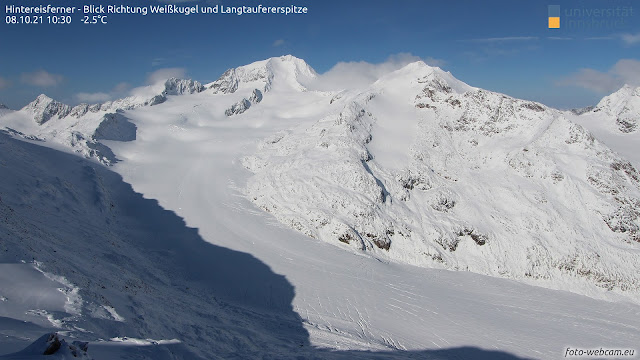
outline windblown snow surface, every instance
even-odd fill
[[[0,122],[0,226],[0,354],[3,359],[32,359],[58,341],[58,359],[77,355],[97,359],[130,358],[155,359],[303,358],[546,359],[563,358],[567,347],[635,349],[640,342],[640,181],[637,169],[637,127],[637,89],[623,88],[580,116],[468,86],[442,70],[417,62],[385,75],[366,88],[314,91],[317,74],[301,59],[285,55],[230,70],[205,87],[194,81],[172,79],[137,96],[104,104],[69,107],[42,96],[20,111],[3,111]]]

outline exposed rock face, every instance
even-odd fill
[[[595,107],[596,106],[588,106],[586,107],[573,109],[569,110],[575,115],[581,115],[585,113],[591,112]]]
[[[198,93],[204,90],[204,86],[200,83],[196,81],[189,79],[185,79],[169,78],[165,83],[165,89],[162,95],[182,95],[189,94]]]
[[[48,121],[55,116],[63,118],[70,114],[72,110],[70,106],[58,102],[43,94],[41,94],[32,102],[24,107],[22,110],[32,112],[34,120],[41,125]]]
[[[238,115],[243,113],[249,109],[253,105],[251,104],[256,104],[262,101],[263,96],[261,91],[257,89],[254,89],[249,99],[244,98],[238,102],[234,104],[228,109],[225,111],[225,115],[229,116]]]
[[[251,103],[248,99],[243,99],[238,102],[234,104],[228,109],[225,111],[225,115],[230,116],[241,114],[243,113],[251,107]]]
[[[257,89],[254,89],[250,98],[249,99],[250,102],[254,104],[260,103],[262,100],[263,96],[261,91]]]

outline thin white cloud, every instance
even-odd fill
[[[573,38],[569,37],[547,37],[548,40],[556,40],[560,41],[569,40],[573,40]]]
[[[562,86],[574,86],[584,88],[599,93],[609,93],[620,87],[620,80],[611,74],[598,71],[592,69],[584,68],[571,75],[568,76],[556,82],[557,85]]]
[[[640,33],[634,34],[630,34],[626,33],[624,34],[620,34],[620,37],[622,41],[628,45],[634,45],[640,43]]]
[[[60,84],[64,79],[64,77],[60,75],[50,73],[44,70],[34,71],[36,72],[26,73],[21,74],[21,81],[26,84],[39,87],[54,87]]]
[[[636,86],[640,86],[640,61],[633,59],[622,59],[615,64],[612,68],[605,72],[587,68],[581,69],[575,73],[568,76],[556,82],[557,86],[572,86],[584,88],[602,94],[606,94],[611,93],[617,90],[625,84]]]
[[[162,68],[164,69],[159,69],[151,73],[147,77],[147,82],[150,86],[158,83],[163,82],[172,77],[180,78],[184,78],[186,74],[186,70],[183,68]]]
[[[129,83],[123,82],[118,84],[109,92],[94,92],[96,93],[81,92],[73,95],[73,97],[77,102],[84,103],[91,103],[89,104],[101,103],[115,99],[122,98],[130,95],[130,91],[131,87]]]
[[[614,65],[613,69],[613,73],[621,79],[623,83],[635,86],[640,86],[640,61],[633,59],[624,59],[619,61]]]
[[[513,36],[511,37],[499,37],[485,38],[481,38],[462,40],[460,40],[466,42],[489,43],[512,42],[531,41],[537,40],[540,38],[533,36]]]
[[[123,82],[119,83],[110,92],[80,92],[73,95],[73,97],[77,102],[94,104],[122,98],[129,96],[135,96],[147,98],[154,96],[164,89],[164,84],[166,80],[172,77],[181,78],[185,78],[186,72],[184,68],[163,68],[147,74],[146,85],[133,88],[129,83]]]
[[[319,90],[334,90],[349,89],[366,86],[374,82],[384,75],[401,68],[412,62],[422,61],[432,66],[442,66],[445,61],[429,57],[425,59],[419,57],[408,53],[400,53],[389,57],[384,63],[374,64],[363,61],[355,62],[340,62],[325,73],[321,75],[310,84],[306,84],[310,89]]]
[[[74,98],[78,101],[84,103],[101,103],[110,100],[112,98],[110,94],[100,92],[94,93],[90,93],[82,92],[74,95]]]
[[[640,44],[640,33],[633,34],[631,33],[616,33],[618,34],[613,34],[605,36],[593,37],[587,37],[583,39],[589,41],[596,40],[609,40],[620,41],[626,45],[633,45]]]
[[[129,91],[129,95],[146,98],[154,96],[164,89],[164,84],[166,80],[173,77],[178,78],[186,78],[186,70],[183,68],[163,68],[148,74],[146,81],[148,85],[134,88]]]
[[[6,89],[7,88],[11,86],[11,82],[8,80],[1,77],[0,78],[0,90]]]
[[[283,45],[285,44],[285,40],[283,39],[278,39],[274,41],[273,44],[274,47],[278,47]]]
[[[611,40],[615,39],[614,37],[610,36],[603,36],[599,37],[588,37],[584,39],[586,40]]]
[[[117,93],[115,94],[123,93],[127,92],[131,87],[130,83],[122,82],[118,84],[113,88],[112,93]]]
[[[427,65],[437,67],[443,67],[446,63],[446,61],[442,59],[439,59],[431,57],[427,57],[422,59]]]

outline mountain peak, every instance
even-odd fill
[[[606,96],[598,103],[593,112],[601,112],[615,119],[617,125],[619,130],[624,133],[629,133],[637,130],[639,121],[637,115],[640,110],[640,88],[626,84],[621,88],[610,95]]]
[[[621,108],[626,106],[630,102],[640,102],[640,87],[633,86],[626,84],[615,92],[605,97],[598,103],[596,107],[597,111],[602,111],[602,110],[610,112],[613,111],[621,110]]]
[[[629,84],[624,84],[620,89],[609,95],[610,96],[616,95],[617,96],[627,97],[636,96],[640,96],[640,87],[636,87]]]
[[[283,55],[279,57],[273,57],[266,60],[276,60],[276,59],[280,61],[287,62],[301,63],[306,65],[306,62],[302,59],[290,54],[286,54],[288,55]]]
[[[64,117],[68,115],[71,111],[71,107],[55,100],[44,94],[40,94],[36,99],[24,107],[22,110],[31,111],[34,115],[34,119],[40,126],[55,116]]]
[[[301,84],[308,80],[317,77],[317,73],[303,60],[292,55],[285,55],[278,57],[274,57],[235,68],[228,69],[218,80],[206,85],[206,88],[212,89],[213,93],[220,93],[224,94],[233,93],[242,88],[246,88],[250,91],[257,89],[263,92],[270,91],[275,82],[276,86],[281,86],[292,87],[297,90],[302,91],[307,89]]]
[[[165,81],[164,86],[163,95],[180,95],[191,94],[200,92],[204,90],[204,86],[200,82],[189,79],[180,79],[175,77],[171,77]]]
[[[380,86],[389,86],[389,82],[396,81],[393,79],[403,78],[403,81],[416,81],[424,87],[447,92],[463,93],[476,90],[477,89],[457,79],[450,72],[445,71],[438,67],[429,65],[422,60],[410,63],[395,71],[381,77],[376,83]]]
[[[54,101],[52,98],[43,93],[39,95],[38,95],[34,101],[39,102],[49,102]]]

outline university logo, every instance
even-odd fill
[[[560,5],[549,5],[548,8],[548,28],[552,29],[556,29],[560,28]]]

